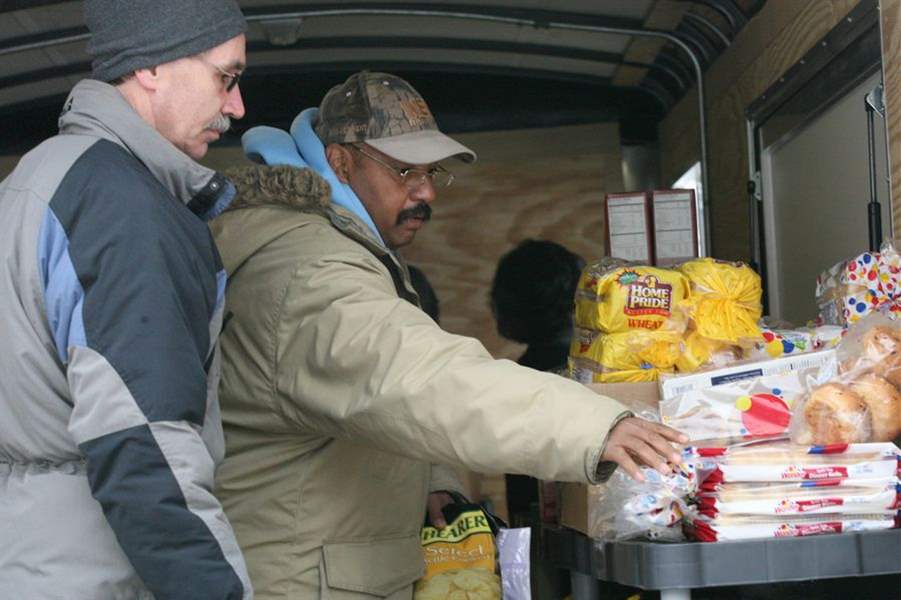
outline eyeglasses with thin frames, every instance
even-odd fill
[[[417,189],[425,184],[427,178],[431,181],[433,186],[437,188],[446,187],[450,186],[454,180],[454,175],[439,164],[427,170],[419,168],[411,167],[401,168],[390,164],[373,155],[366,152],[359,146],[352,144],[347,145],[352,148],[364,156],[383,166],[396,174],[405,185],[411,190]]]
[[[243,72],[230,72],[215,64],[199,56],[195,57],[203,63],[216,69],[221,75],[225,91],[229,93],[238,85]]]

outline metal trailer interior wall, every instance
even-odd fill
[[[854,8],[858,0],[775,0],[767,3],[739,34],[733,43],[706,71],[706,81],[709,164],[709,192],[713,230],[711,255],[724,259],[750,260],[748,196],[747,192],[748,162],[745,109]],[[661,123],[659,129],[661,156],[661,185],[668,185],[699,160],[697,101],[696,91],[685,96]]]
[[[881,75],[878,70],[826,108],[818,110],[815,118],[767,145],[762,155],[762,178],[769,305],[768,314],[798,324],[812,320],[817,313],[814,291],[816,276],[833,265],[868,249],[868,189],[867,130],[864,97],[880,83]],[[890,228],[889,190],[886,181],[885,140],[882,119],[878,118],[874,132],[877,197],[881,203],[883,230]]]

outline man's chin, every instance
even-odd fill
[[[207,130],[202,133],[199,137],[186,146],[183,150],[188,156],[195,160],[200,160],[208,153],[209,145],[219,139],[220,134],[218,132]]]
[[[188,156],[194,160],[200,160],[207,154],[208,150],[208,143],[200,143],[187,148],[183,150]]]
[[[408,245],[413,242],[416,234],[416,230],[404,229],[393,234],[390,238],[386,238],[385,241],[390,249],[396,249]]]
[[[187,153],[193,158],[197,160],[205,156],[208,151],[209,145],[219,140],[222,134],[219,131],[208,129],[203,131],[199,138],[192,146]]]

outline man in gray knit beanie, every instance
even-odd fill
[[[92,57],[92,79],[114,84],[142,118],[174,145],[194,159],[199,159],[206,153],[208,145],[230,127],[230,118],[241,118],[245,112],[237,84],[245,64],[245,41],[246,21],[234,0],[86,0],[84,4],[85,21],[91,33],[88,50]]]
[[[201,53],[246,32],[246,21],[234,0],[87,0],[84,5],[85,19],[91,34],[88,50],[92,57],[93,78],[107,83],[135,71]]]
[[[59,116],[59,133],[24,155],[0,192],[0,298],[0,338],[16,347],[0,353],[0,552],[0,599],[253,600],[252,586],[236,537],[213,491],[215,469],[225,452],[218,400],[219,364],[218,337],[223,320],[226,273],[205,221],[224,211],[235,196],[235,187],[219,173],[195,162],[244,110],[238,79],[245,65],[245,21],[234,0],[84,0],[94,73],[74,86]]]

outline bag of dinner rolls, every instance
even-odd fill
[[[867,319],[855,324],[837,348],[840,362],[838,374],[814,387],[793,412],[791,428],[792,440],[797,443],[811,445],[846,444],[860,442],[889,442],[901,437],[901,331],[895,323],[880,324],[876,321]]]

